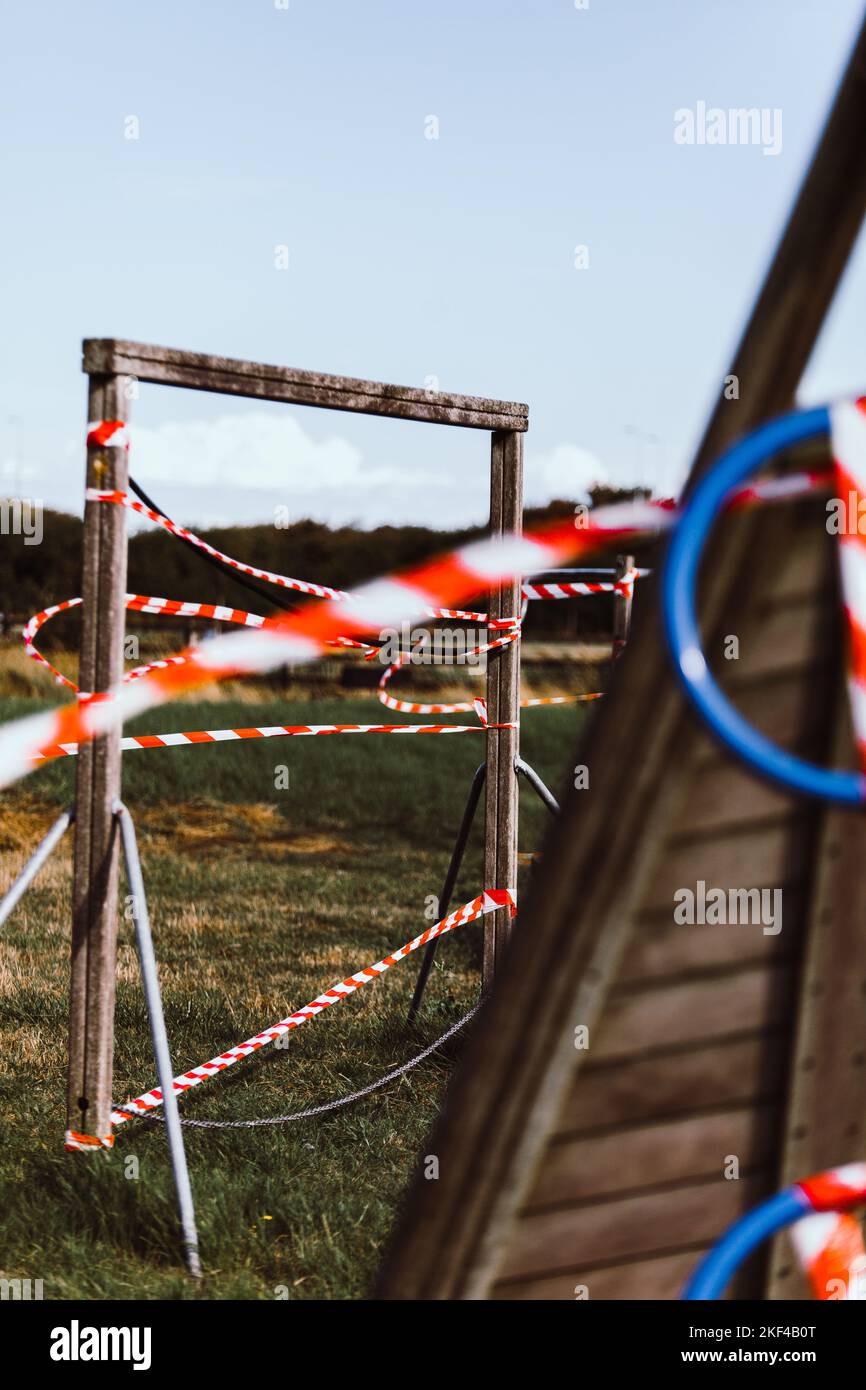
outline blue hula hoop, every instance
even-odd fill
[[[752,1210],[728,1227],[716,1244],[700,1262],[686,1284],[680,1296],[682,1300],[691,1301],[720,1299],[733,1275],[745,1259],[762,1243],[786,1227],[815,1211],[804,1191],[795,1185],[784,1189]]]
[[[709,670],[702,648],[696,609],[695,589],[700,559],[707,536],[729,493],[772,457],[798,443],[830,432],[830,413],[826,407],[786,415],[762,427],[728,450],[695,488],[672,535],[664,567],[662,586],[665,633],[677,674],[695,708],[717,738],[741,760],[765,778],[794,791],[849,806],[861,806],[866,798],[866,777],[860,773],[824,768],[799,758],[779,748],[751,726],[725,697]]]

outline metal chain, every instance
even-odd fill
[[[476,1004],[443,1034],[420,1053],[363,1088],[348,1095],[326,1103],[286,1115],[248,1120],[220,1121],[182,1118],[180,1122],[184,1126],[205,1129],[232,1129],[279,1125],[314,1117],[337,1109],[354,1102],[378,1090],[420,1064],[463,1027],[478,1011],[480,1004]],[[155,1113],[143,1115],[128,1104],[115,1105],[113,1109],[126,1112],[153,1121],[164,1123],[164,1115]]]

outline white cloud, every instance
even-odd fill
[[[278,508],[287,508],[290,521],[308,517],[334,526],[425,525],[445,529],[486,522],[489,504],[489,447],[485,436],[474,431],[424,430],[417,426],[367,436],[364,447],[337,433],[316,437],[294,413],[253,409],[151,425],[131,422],[130,472],[170,516],[193,529],[274,522]],[[44,498],[46,505],[82,513],[83,449],[80,436],[34,434],[30,440],[27,456],[11,462],[16,451],[0,442],[0,487]],[[527,505],[542,505],[554,498],[582,500],[592,483],[608,481],[609,471],[592,451],[564,442],[546,451],[535,452],[528,440],[525,491]],[[150,525],[128,517],[133,531]]]
[[[294,497],[327,491],[368,488],[401,481],[397,468],[366,464],[359,449],[345,439],[334,436],[318,441],[307,434],[294,416],[265,413],[222,416],[207,420],[166,423],[156,427],[133,426],[132,437],[135,470],[145,480],[227,491],[237,490],[283,491]]]
[[[308,517],[334,525],[353,524],[373,526],[389,522],[398,525],[429,520],[431,499],[443,525],[448,525],[449,487],[454,480],[420,466],[369,459],[356,444],[335,434],[316,440],[293,415],[253,411],[205,419],[169,422],[153,427],[132,425],[130,463],[133,475],[173,517],[195,528],[272,522],[277,508],[288,508],[290,520]]]
[[[536,455],[528,454],[525,466],[525,498],[527,505],[540,506],[553,499],[588,501],[588,492],[592,485],[606,483],[609,479],[608,470],[599,458],[589,450],[573,444],[558,444],[548,451]]]

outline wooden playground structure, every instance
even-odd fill
[[[440,1159],[440,1181],[415,1180],[380,1276],[377,1296],[398,1299],[659,1299],[676,1297],[688,1273],[726,1224],[787,1182],[863,1155],[866,1138],[866,884],[862,814],[792,797],[755,780],[718,749],[686,708],[665,652],[656,605],[643,604],[626,653],[573,761],[590,768],[591,792],[569,789],[503,971],[461,1061],[428,1149]],[[740,661],[719,663],[739,710],[775,740],[823,763],[852,761],[834,553],[820,497],[730,517],[708,556],[700,595],[707,651],[719,652],[726,633],[740,636]],[[741,387],[738,401],[719,400],[697,453],[686,495],[726,447],[790,406],[861,227],[866,207],[866,30],[865,26],[730,369]],[[675,887],[700,878],[719,886],[774,885],[784,890],[784,929],[775,937],[732,926],[674,927],[670,907]],[[803,1298],[803,1279],[784,1236],[743,1268],[735,1291],[739,1297]],[[575,1027],[589,1028],[589,1049],[575,1050]],[[739,1158],[739,1179],[725,1180],[725,1158]]]

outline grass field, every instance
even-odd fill
[[[333,1115],[276,1128],[185,1132],[206,1276],[197,1290],[183,1273],[163,1127],[135,1122],[120,1132],[114,1152],[87,1157],[63,1153],[71,859],[67,841],[7,924],[0,945],[0,1013],[3,1041],[0,1088],[5,1133],[0,1158],[0,1277],[43,1279],[45,1298],[358,1298],[364,1294],[463,1039],[459,1034],[431,1059],[382,1091]],[[137,823],[175,1070],[197,1064],[284,1016],[331,984],[423,931],[428,897],[439,893],[472,771],[483,756],[483,737],[472,734],[450,738],[333,737],[137,752],[125,756],[124,795]],[[481,931],[477,923],[445,938],[423,1012],[415,1027],[405,1021],[419,956],[295,1032],[285,1050],[270,1049],[203,1086],[181,1102],[184,1115],[225,1120],[281,1114],[353,1091],[421,1050],[474,1003],[478,991]],[[252,712],[248,699],[157,710],[129,727],[148,732],[251,724],[378,721],[381,709],[372,699],[259,703]],[[0,828],[0,888],[4,888],[60,808],[71,801],[74,759],[50,765],[4,796]],[[120,921],[115,1099],[138,1093],[156,1081],[130,922]],[[521,750],[556,791],[569,769],[581,709],[551,708],[526,712]],[[525,785],[521,791],[521,849],[540,845],[547,815]],[[476,832],[455,894],[455,904],[475,896],[481,885],[480,833]],[[44,707],[29,697],[0,699],[0,721]],[[288,768],[288,789],[274,786],[279,766]]]

